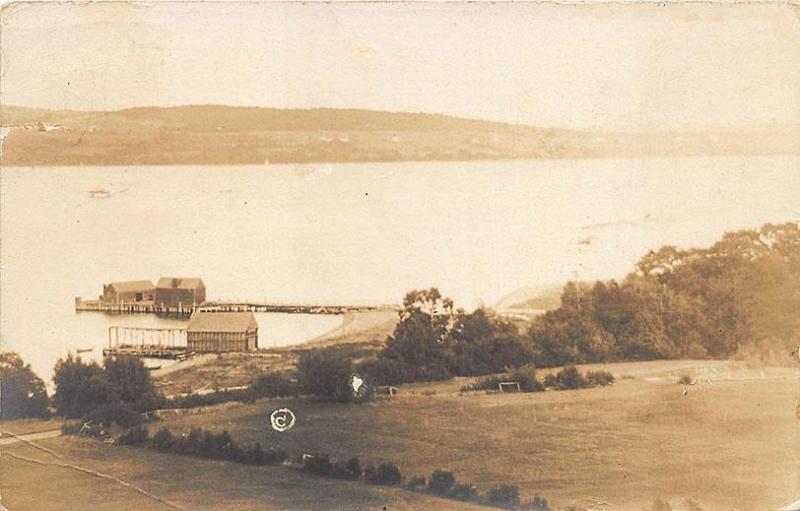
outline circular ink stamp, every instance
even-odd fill
[[[270,424],[273,429],[279,432],[285,432],[292,428],[295,424],[296,418],[293,412],[287,408],[281,408],[273,411],[270,416]]]

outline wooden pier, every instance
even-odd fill
[[[75,310],[79,312],[101,312],[109,314],[155,314],[163,316],[167,316],[187,318],[196,310],[212,312],[264,312],[302,314],[318,314],[339,315],[347,313],[388,310],[397,311],[399,307],[392,305],[319,305],[297,304],[274,304],[259,302],[207,302],[197,305],[180,305],[173,307],[158,305],[152,302],[110,303],[97,300],[85,300],[75,297]]]
[[[182,360],[192,354],[187,351],[187,330],[177,328],[154,328],[111,326],[108,330],[108,348],[103,350],[103,356],[121,356],[126,355],[150,358]]]

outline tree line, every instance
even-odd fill
[[[726,358],[745,355],[784,361],[800,340],[800,230],[795,222],[727,233],[711,247],[680,250],[670,245],[644,255],[623,281],[598,281],[593,284],[568,282],[563,289],[560,306],[534,319],[526,328],[521,329],[489,309],[479,308],[472,312],[454,309],[453,301],[434,288],[409,292],[405,297],[399,323],[376,358],[362,363],[360,369],[381,384],[442,380],[455,376],[485,375],[531,364],[539,368],[585,363],[681,358]]]

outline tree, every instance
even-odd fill
[[[162,399],[155,388],[148,370],[144,366],[140,359],[133,357],[106,358],[102,367],[95,362],[86,363],[78,357],[74,358],[71,354],[56,363],[53,380],[56,388],[53,400],[58,413],[67,417],[91,419],[109,426],[113,424],[128,425],[136,421],[137,415],[158,407]]]
[[[114,390],[116,398],[140,413],[157,408],[159,403],[159,397],[154,385],[149,371],[138,357],[122,356],[120,357],[107,358],[104,362],[104,370],[109,383]]]
[[[96,362],[84,363],[80,357],[75,358],[70,354],[64,359],[59,359],[55,365],[53,380],[55,387],[55,392],[53,398],[54,405],[59,414],[71,418],[87,417],[93,410],[116,401],[117,397],[103,369]]]
[[[351,380],[353,373],[351,361],[334,348],[326,348],[324,349],[307,351],[301,355],[297,365],[298,383],[308,392],[325,399],[343,402],[351,401],[353,397],[353,390]]]
[[[441,380],[450,378],[446,341],[453,318],[453,303],[451,299],[442,297],[436,288],[408,292],[403,302],[403,309],[400,313],[400,320],[393,333],[387,340],[385,349],[380,353],[379,358],[398,362],[401,366],[400,380],[390,383]]]
[[[0,355],[0,420],[32,417],[43,418],[49,415],[47,395],[43,381],[34,373],[29,365],[24,363],[20,356],[16,353],[3,351]]]

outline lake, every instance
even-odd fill
[[[0,346],[18,352],[46,379],[56,359],[73,349],[105,346],[108,325],[184,325],[182,321],[143,316],[112,316],[73,312],[74,297],[96,298],[105,283],[115,280],[157,279],[161,276],[201,276],[212,300],[250,299],[277,302],[363,304],[398,303],[409,289],[437,286],[460,306],[489,305],[522,286],[551,286],[566,280],[623,277],[643,254],[662,245],[697,246],[712,244],[724,231],[800,219],[800,157],[791,156],[590,160],[369,163],[260,166],[3,168],[1,173],[0,266]],[[260,346],[291,345],[309,340],[339,326],[341,317],[267,314],[258,316]],[[91,189],[109,190],[108,198],[89,198]]]

